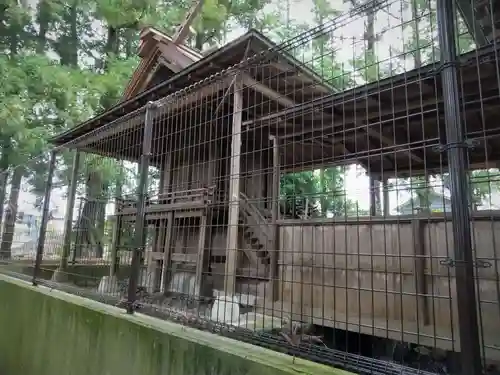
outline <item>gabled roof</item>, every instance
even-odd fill
[[[124,92],[122,101],[130,99],[146,89],[159,69],[162,69],[165,73],[161,75],[167,79],[202,58],[204,56],[200,52],[187,46],[175,44],[171,37],[152,27],[149,27],[142,30],[140,36],[140,44],[138,54],[141,60]]]
[[[267,60],[272,59],[278,64],[279,75],[285,75],[293,88],[300,88],[301,99],[305,102],[332,92],[332,87],[328,84],[318,75],[273,42],[255,29],[251,29],[247,33],[205,56],[191,49],[175,48],[168,48],[169,52],[182,50],[182,53],[175,54],[176,59],[182,59],[182,54],[193,52],[189,58],[196,58],[195,54],[198,53],[199,59],[190,64],[185,60],[186,67],[174,73],[168,78],[159,77],[161,81],[151,81],[150,86],[143,91],[131,87],[144,78],[144,73],[148,71],[144,65],[141,73],[134,73],[135,79],[132,80],[126,93],[138,92],[135,96],[125,99],[108,110],[83,123],[52,138],[51,142],[57,145],[61,145],[74,140],[139,109],[146,105],[150,101],[154,101],[169,95],[236,65],[248,57],[265,55]],[[169,45],[168,37],[151,28],[151,35],[156,35],[155,40],[162,36],[158,49]],[[155,49],[153,42],[142,45],[144,55],[153,57],[149,48]],[[283,92],[278,95],[282,101],[287,100],[286,96],[294,91],[289,87],[283,87]],[[278,78],[278,73],[271,73],[280,84],[285,84],[286,80]],[[260,59],[255,59],[254,63],[258,65]],[[262,83],[254,83],[262,87]]]

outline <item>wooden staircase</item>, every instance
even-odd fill
[[[255,206],[244,193],[240,193],[240,207],[239,224],[243,231],[245,241],[250,245],[251,250],[245,250],[245,253],[253,266],[262,269],[263,267],[268,268],[270,259],[268,249],[270,249],[272,244],[272,234],[269,219],[268,220],[269,214],[266,210],[262,210]]]

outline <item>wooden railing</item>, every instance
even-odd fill
[[[159,204],[171,204],[183,202],[202,201],[207,204],[212,203],[215,192],[215,184],[214,186],[178,191],[173,191],[159,194],[157,199]]]
[[[178,191],[173,191],[159,194],[155,197],[148,197],[146,200],[146,206],[157,205],[170,205],[186,203],[190,203],[211,204],[214,200],[215,190],[215,186],[211,186],[209,187],[200,188]],[[117,198],[116,203],[119,211],[123,211],[125,209],[137,209],[137,199],[131,199]]]

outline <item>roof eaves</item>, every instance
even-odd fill
[[[131,98],[118,103],[109,109],[102,112],[81,124],[51,138],[49,142],[57,144],[64,144],[63,139],[69,135],[87,127],[93,123],[107,116],[112,114],[120,109],[129,105],[134,101],[141,99],[170,84],[179,78],[192,72],[205,64],[210,63],[213,59],[238,45],[243,42],[245,42],[255,36],[253,32],[249,32],[236,39],[217,50],[203,57],[189,66],[175,74],[167,80],[151,88],[146,90]]]

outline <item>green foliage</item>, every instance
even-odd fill
[[[472,203],[473,205],[478,206],[484,203],[488,204],[492,194],[500,192],[500,171],[495,168],[490,168],[491,169],[474,170],[469,173],[469,184]],[[451,183],[449,174],[444,174],[442,177],[444,188],[451,189]]]
[[[343,216],[353,207],[352,203],[345,197],[344,184],[344,173],[341,167],[333,167],[315,171],[308,171],[285,174],[281,179],[280,192],[281,195],[280,200],[286,204],[286,209],[283,211],[290,212],[291,216],[303,215],[305,210],[305,206],[309,204],[308,211],[309,216]]]
[[[44,152],[49,148],[48,139],[57,133],[75,126],[116,103],[119,99],[138,62],[135,52],[138,44],[138,31],[142,26],[151,25],[172,34],[192,5],[192,0],[95,0],[87,1],[39,0],[35,9],[30,9],[24,1],[2,0],[0,6],[0,73],[4,79],[0,88],[0,156],[2,168],[22,165],[34,193],[40,197],[43,193],[47,170],[48,156]],[[313,0],[312,24],[290,19],[293,1],[249,0],[205,0],[201,14],[194,23],[195,34],[189,37],[188,43],[200,49],[216,43],[223,44],[229,32],[238,28],[256,28],[269,34],[275,41],[280,42],[336,16],[341,12],[332,3],[324,0]],[[339,91],[392,74],[397,70],[379,63],[374,44],[379,38],[370,28],[377,16],[366,14],[365,46],[352,61],[340,61],[336,52],[345,40],[334,32],[322,35],[292,51],[300,60],[310,62],[310,67],[334,89]],[[295,202],[307,200],[313,212],[323,215],[340,215],[352,210],[353,204],[345,198],[343,191],[344,173],[340,168],[326,168],[321,170],[296,173],[282,176],[282,195]],[[87,154],[81,162],[78,193],[110,199],[120,192],[134,191],[136,172],[113,160]],[[415,51],[420,51],[421,64],[436,59],[435,1],[419,0],[406,0],[405,7],[412,10],[415,21],[406,24],[411,36],[404,44],[402,54],[412,55],[417,59]],[[73,153],[61,152],[55,178],[61,186],[67,185],[70,177]],[[483,176],[473,174],[474,195],[484,198],[491,189]],[[459,44],[461,52],[472,48],[473,44],[469,35],[461,33]],[[100,183],[99,189],[88,184],[90,174]],[[43,154],[27,166],[26,161]],[[464,31],[464,24],[460,19],[459,30]]]

